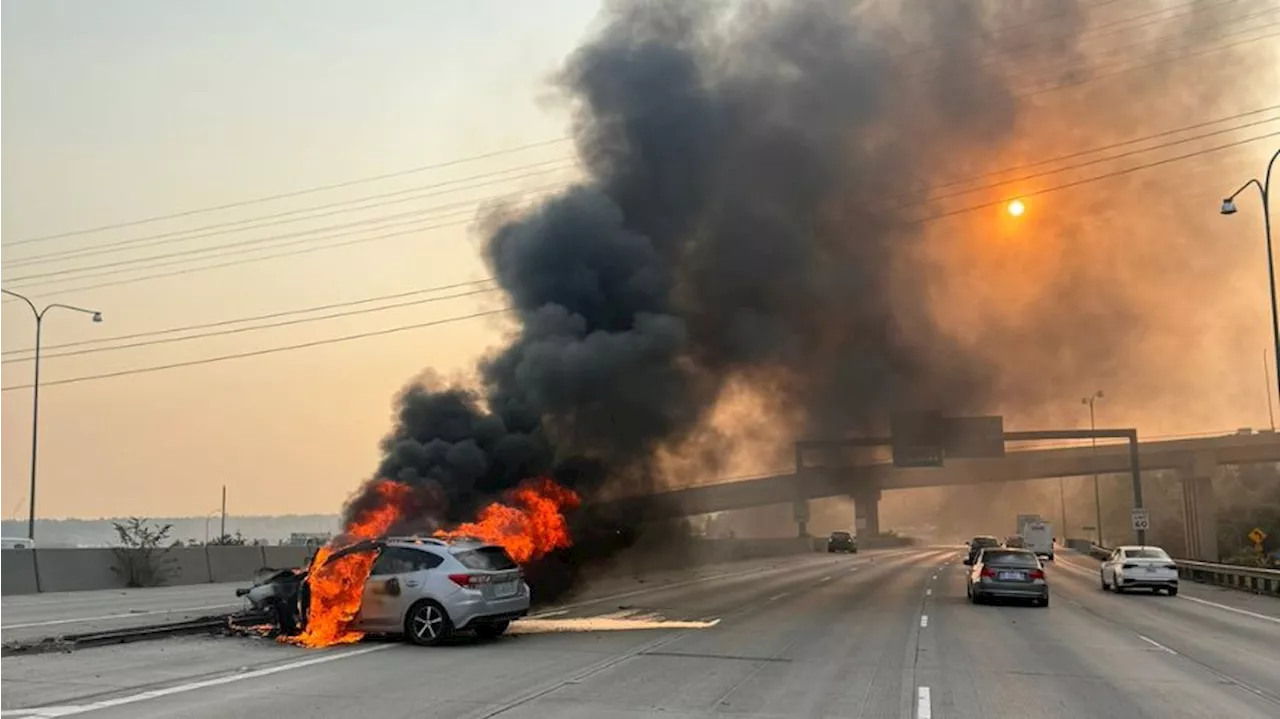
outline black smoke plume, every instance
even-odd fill
[[[892,410],[982,410],[992,394],[995,370],[937,323],[930,308],[933,267],[919,259],[926,242],[923,201],[942,170],[971,168],[1009,140],[1028,92],[1046,83],[1075,81],[1082,72],[1075,38],[1087,14],[1082,2],[853,2],[829,0],[729,3],[670,1],[608,3],[600,29],[569,58],[558,81],[573,108],[573,133],[587,179],[526,212],[489,219],[484,256],[509,301],[519,328],[509,344],[481,362],[479,389],[408,387],[376,475],[428,490],[440,499],[432,516],[410,518],[426,525],[459,522],[524,478],[547,473],[591,499],[648,492],[662,487],[653,462],[659,449],[677,447],[699,430],[729,379],[760,387],[779,416],[802,418],[779,433],[836,435],[881,428]],[[579,551],[608,551],[634,528],[578,519]],[[348,503],[348,517],[358,516],[378,497],[365,491]]]

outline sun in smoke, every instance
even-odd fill
[[[1007,208],[1006,207],[1008,214],[1014,217],[1019,217],[1023,215],[1026,209],[1024,203],[1019,199],[1015,199],[1008,203]]]

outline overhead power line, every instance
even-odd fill
[[[469,221],[449,222],[417,227],[405,231],[385,233],[321,245],[310,245],[311,239],[279,244],[275,246],[308,244],[300,249],[221,263],[84,286],[54,290],[58,292],[76,292],[192,273],[343,247],[409,235],[430,230],[467,224]],[[1066,154],[1057,157],[976,175],[972,180],[997,176],[1019,169],[1041,166],[1114,148],[1138,143],[1230,120],[1254,115],[1280,107],[1276,105],[1209,121],[1193,124],[1090,149]],[[177,260],[143,268],[122,268],[101,273],[95,276],[112,275],[181,264],[187,260]],[[246,248],[197,259],[209,259],[253,252],[257,248]],[[967,183],[970,179],[960,178],[937,187],[947,187]],[[89,279],[93,276],[82,276],[50,281],[59,282]],[[992,187],[1019,181],[1024,178],[1014,178],[1003,182],[990,183]],[[320,240],[338,239],[350,235],[340,234],[313,239]],[[920,194],[926,190],[898,194],[890,197],[902,197]],[[47,282],[37,282],[18,287],[43,286]],[[543,189],[554,191],[558,185]]]
[[[52,386],[113,378],[265,355],[390,334],[509,312],[510,307],[501,309],[446,318],[430,322],[407,325],[302,343],[181,362],[93,375],[88,375],[44,382],[42,386]],[[1280,134],[1276,132],[1221,145],[1147,163],[1021,194],[1020,197],[1035,197],[1161,166],[1239,146]],[[923,224],[941,219],[1002,205],[1013,198],[981,203],[948,212],[916,219],[906,224]],[[30,388],[30,383],[0,388],[4,392]]]
[[[308,342],[262,349],[193,360],[113,372],[42,382],[41,387],[54,386],[155,372],[286,352],[405,332],[502,314],[509,312],[511,308],[503,308],[425,322],[335,337]],[[32,387],[28,384],[0,388],[0,392],[7,392]]]
[[[127,239],[85,248],[74,249],[23,258],[6,263],[7,267],[19,267],[56,261],[108,254],[217,236],[225,234],[306,221],[440,196],[462,191],[482,188],[505,182],[532,178],[567,169],[572,169],[575,161],[570,157],[553,160],[379,194],[280,212],[268,215]],[[478,179],[491,178],[534,167],[544,167],[544,169],[459,187],[449,186]],[[447,206],[474,206],[476,200],[462,200]],[[302,213],[329,208],[343,208],[309,215]],[[367,200],[385,200],[356,207],[349,206]],[[420,192],[445,187],[450,188],[432,192]]]
[[[19,289],[46,285],[51,282],[55,283],[90,279],[161,268],[183,264],[193,259],[204,260],[243,255],[261,250],[303,245],[298,249],[266,255],[244,258],[223,263],[82,287],[67,288],[53,291],[62,293],[130,283],[143,280],[174,276],[223,267],[238,266],[251,263],[370,243],[386,239],[411,236],[436,230],[473,224],[474,220],[470,211],[456,212],[449,216],[465,215],[466,219],[438,222],[423,225],[418,223],[428,220],[413,220],[390,224],[373,230],[389,229],[396,227],[409,227],[407,229],[370,235],[353,236],[351,232],[339,233],[321,237],[307,237],[286,242],[279,242],[266,247],[249,246],[196,258],[183,257],[141,267],[121,267],[97,273],[59,279],[53,279],[17,285]],[[345,237],[351,239],[323,244],[311,244],[318,241],[337,240]],[[568,185],[560,184],[550,189],[558,189]],[[534,195],[534,200],[540,199],[544,195]],[[447,216],[429,219],[446,220]],[[226,247],[208,248],[216,250]],[[525,205],[515,205],[521,209]]]
[[[341,302],[318,305],[303,308],[204,323],[173,327],[157,330],[43,346],[42,350],[57,350],[99,344],[148,338],[184,332],[208,329],[281,318],[392,300],[396,300],[443,291],[473,287],[477,285],[491,285],[494,280],[490,276],[477,280],[441,285]],[[461,294],[429,298],[423,301],[428,302],[493,291],[497,288],[490,287]],[[33,347],[4,351],[0,355],[7,356],[34,353]],[[45,356],[49,358],[65,355],[56,354]],[[187,339],[199,338],[206,335],[198,335]],[[25,361],[24,358],[5,362]],[[107,351],[118,347],[107,347]]]
[[[257,245],[272,243],[273,249],[293,245],[309,245],[313,242],[340,238],[348,235],[344,233],[318,237],[308,237],[317,232],[344,229],[386,219],[390,219],[432,211],[426,210],[420,212],[411,212],[284,234],[252,239],[206,248],[198,248],[100,265],[104,269],[115,267],[119,269],[67,278],[67,282],[136,271],[131,265],[160,260],[214,252],[220,249],[246,248],[210,256],[219,257],[253,251]],[[1192,142],[1273,122],[1280,118],[1266,118],[1138,149],[1088,160],[1066,166],[999,180],[980,186],[928,197],[921,201],[901,203],[898,207],[907,207],[947,199],[997,187],[1099,164]],[[1276,109],[1280,104],[1265,108],[1131,139],[1126,141],[1027,164],[1020,167],[1041,166],[1111,148],[1136,144],[1201,127]],[[95,268],[70,269],[15,278],[11,282],[26,281],[86,272]],[[388,235],[377,235],[373,237],[331,245],[318,245],[307,247],[306,252],[388,237]],[[412,219],[407,221],[370,229],[378,230],[413,225],[423,220]],[[931,189],[901,193],[890,197],[922,197]],[[977,176],[990,177],[1007,174],[1012,168]],[[416,227],[405,233],[390,233],[394,236],[429,229],[425,227]],[[538,189],[552,191],[565,186],[561,183]],[[140,268],[147,269],[182,263],[180,261]],[[969,179],[946,183],[952,185],[967,183]],[[442,209],[469,203],[454,203],[440,207]],[[305,238],[289,242],[275,241],[297,237]]]
[[[227,203],[154,216],[130,221],[107,224],[3,243],[4,248],[114,229],[136,226],[157,221],[187,217],[200,214],[295,197],[387,179],[391,179],[527,150],[562,143],[573,139],[568,135],[442,162],[418,166],[413,168],[297,190],[268,195]]]

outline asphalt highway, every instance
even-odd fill
[[[976,717],[1058,718],[1217,717],[1242,719],[1280,716],[1280,601],[1185,584],[1179,597],[1104,594],[1097,585],[1096,564],[1083,557],[1063,557],[1048,569],[1053,596],[1050,608],[969,605],[965,599],[960,547],[857,554],[803,556],[592,596],[515,624],[511,635],[492,642],[463,641],[430,650],[387,641],[310,652],[255,638],[185,638],[54,655],[3,658],[3,716],[202,717],[627,717]]]
[[[210,615],[235,611],[245,604],[235,596],[235,589],[252,583],[246,582],[222,584],[208,584],[157,588],[104,590],[4,596],[0,604],[0,632],[5,642],[34,639],[58,635],[176,622]]]

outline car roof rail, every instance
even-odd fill
[[[399,536],[387,537],[386,541],[392,542],[416,544],[430,544],[438,546],[446,546],[450,543],[445,540],[436,537],[417,535],[408,535],[406,536]]]

